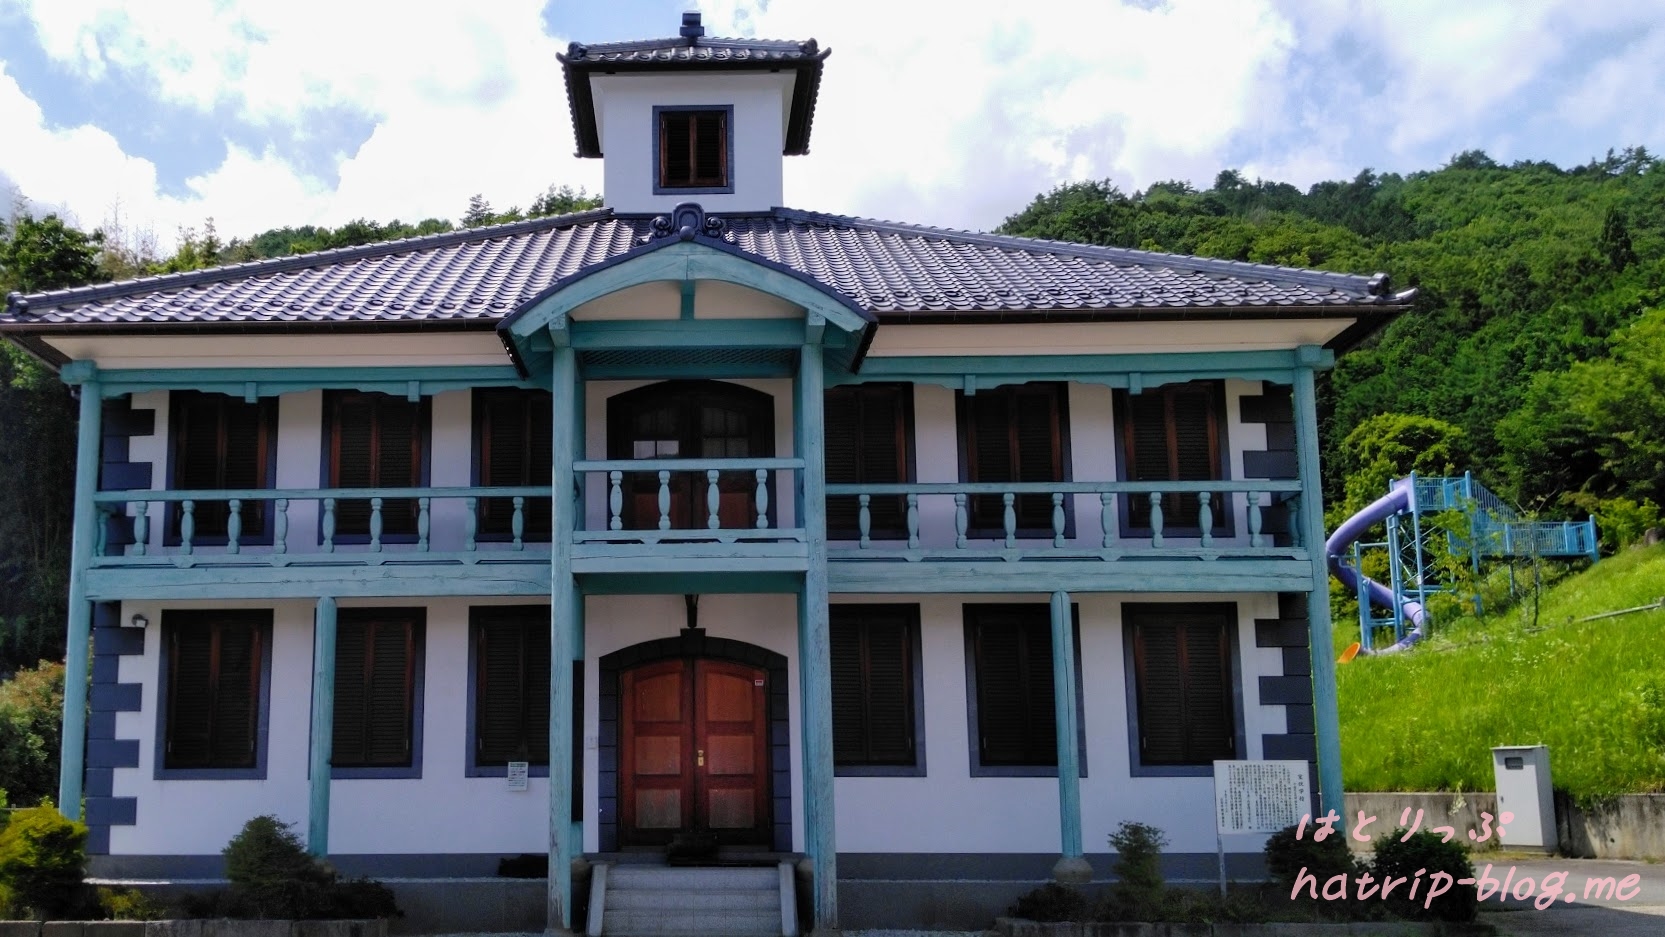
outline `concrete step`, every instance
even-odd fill
[[[706,890],[672,889],[615,888],[610,881],[604,903],[606,910],[659,910],[663,911],[731,909],[772,910],[778,913],[780,905],[779,889],[733,889],[723,888]]]
[[[782,933],[779,908],[768,910],[717,910],[707,911],[615,910],[608,908],[604,913],[602,933],[608,937],[685,937],[689,935],[723,935],[727,937],[778,937]]]
[[[741,889],[748,890],[765,889],[779,891],[779,872],[776,867],[702,868],[684,868],[642,865],[615,865],[608,870],[607,890],[662,889],[688,890]]]

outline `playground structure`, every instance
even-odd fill
[[[1389,492],[1341,524],[1324,545],[1332,574],[1359,596],[1360,643],[1343,655],[1393,653],[1410,647],[1425,637],[1428,622],[1427,599],[1432,595],[1459,589],[1450,570],[1436,562],[1442,555],[1462,558],[1477,576],[1485,563],[1499,559],[1599,557],[1595,521],[1550,521],[1525,519],[1467,473],[1459,477],[1423,477],[1413,473],[1391,483]],[[1386,551],[1390,576],[1386,585],[1362,575],[1364,559],[1374,551]],[[1364,542],[1362,537],[1378,523],[1386,524],[1387,540]],[[1427,516],[1457,511],[1462,520],[1455,525],[1434,523]],[[1391,628],[1394,642],[1384,648],[1373,647],[1378,634]],[[1437,537],[1446,537],[1445,550],[1434,548]],[[1379,616],[1376,606],[1387,611]]]

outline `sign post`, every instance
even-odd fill
[[[1304,761],[1214,761],[1214,777],[1220,893],[1226,895],[1226,878],[1224,844],[1224,835],[1273,833],[1298,823],[1310,808],[1310,788],[1309,765]]]

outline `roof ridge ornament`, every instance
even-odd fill
[[[688,40],[688,45],[694,45],[705,33],[701,20],[701,13],[696,10],[682,13],[682,25],[680,31],[680,35]]]
[[[706,214],[700,203],[686,202],[677,205],[669,215],[655,216],[650,223],[651,239],[659,239],[674,236],[683,241],[691,241],[697,235],[714,238],[721,238],[727,230],[727,223],[718,216]]]

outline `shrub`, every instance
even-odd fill
[[[224,849],[227,877],[231,883],[234,898],[246,901],[254,917],[264,918],[302,919],[312,916],[326,905],[326,892],[335,879],[333,873],[307,853],[298,838],[287,825],[270,815],[253,817]]]
[[[309,855],[291,828],[271,815],[252,818],[224,850],[227,876],[232,886],[227,892],[192,896],[181,905],[189,915],[199,917],[223,916],[290,919],[400,917],[393,893],[381,883],[368,879],[339,880],[333,868]]]
[[[1087,901],[1079,890],[1050,882],[1021,896],[1009,910],[1013,916],[1039,922],[1083,921],[1087,919]]]
[[[1316,879],[1317,888],[1321,890],[1324,883],[1339,874],[1347,876],[1350,882],[1358,871],[1358,863],[1352,856],[1343,833],[1334,833],[1321,842],[1314,840],[1311,829],[1300,839],[1296,838],[1297,826],[1290,826],[1271,835],[1264,848],[1268,873],[1275,885],[1286,895],[1292,894],[1298,877],[1303,870]]]
[[[160,920],[166,916],[165,908],[136,889],[100,887],[96,890],[98,904],[106,919],[139,921]]]
[[[1118,853],[1113,868],[1119,880],[1112,888],[1107,898],[1107,907],[1101,912],[1124,919],[1149,920],[1159,916],[1164,896],[1165,883],[1161,870],[1161,849],[1169,843],[1161,829],[1143,823],[1124,821],[1108,838],[1110,846]]]
[[[81,897],[87,827],[65,818],[48,802],[40,806],[14,811],[9,822],[0,834],[0,887],[7,892],[8,902],[16,909],[44,917],[59,917],[73,909]]]
[[[5,788],[18,805],[33,806],[54,795],[57,789],[63,696],[64,668],[62,664],[43,661],[35,668],[18,671],[11,679],[0,684],[0,788]]]
[[[1428,831],[1420,831],[1401,841],[1406,831],[1399,829],[1377,840],[1372,871],[1384,884],[1389,876],[1406,879],[1407,885],[1399,887],[1387,902],[1390,911],[1402,917],[1456,921],[1469,921],[1475,918],[1478,904],[1475,886],[1455,884],[1465,878],[1473,880],[1476,875],[1465,844],[1457,841],[1446,843],[1440,836]],[[1433,878],[1438,872],[1450,876],[1450,888],[1427,905]],[[1420,887],[1413,898],[1410,891],[1417,886],[1420,878]]]

